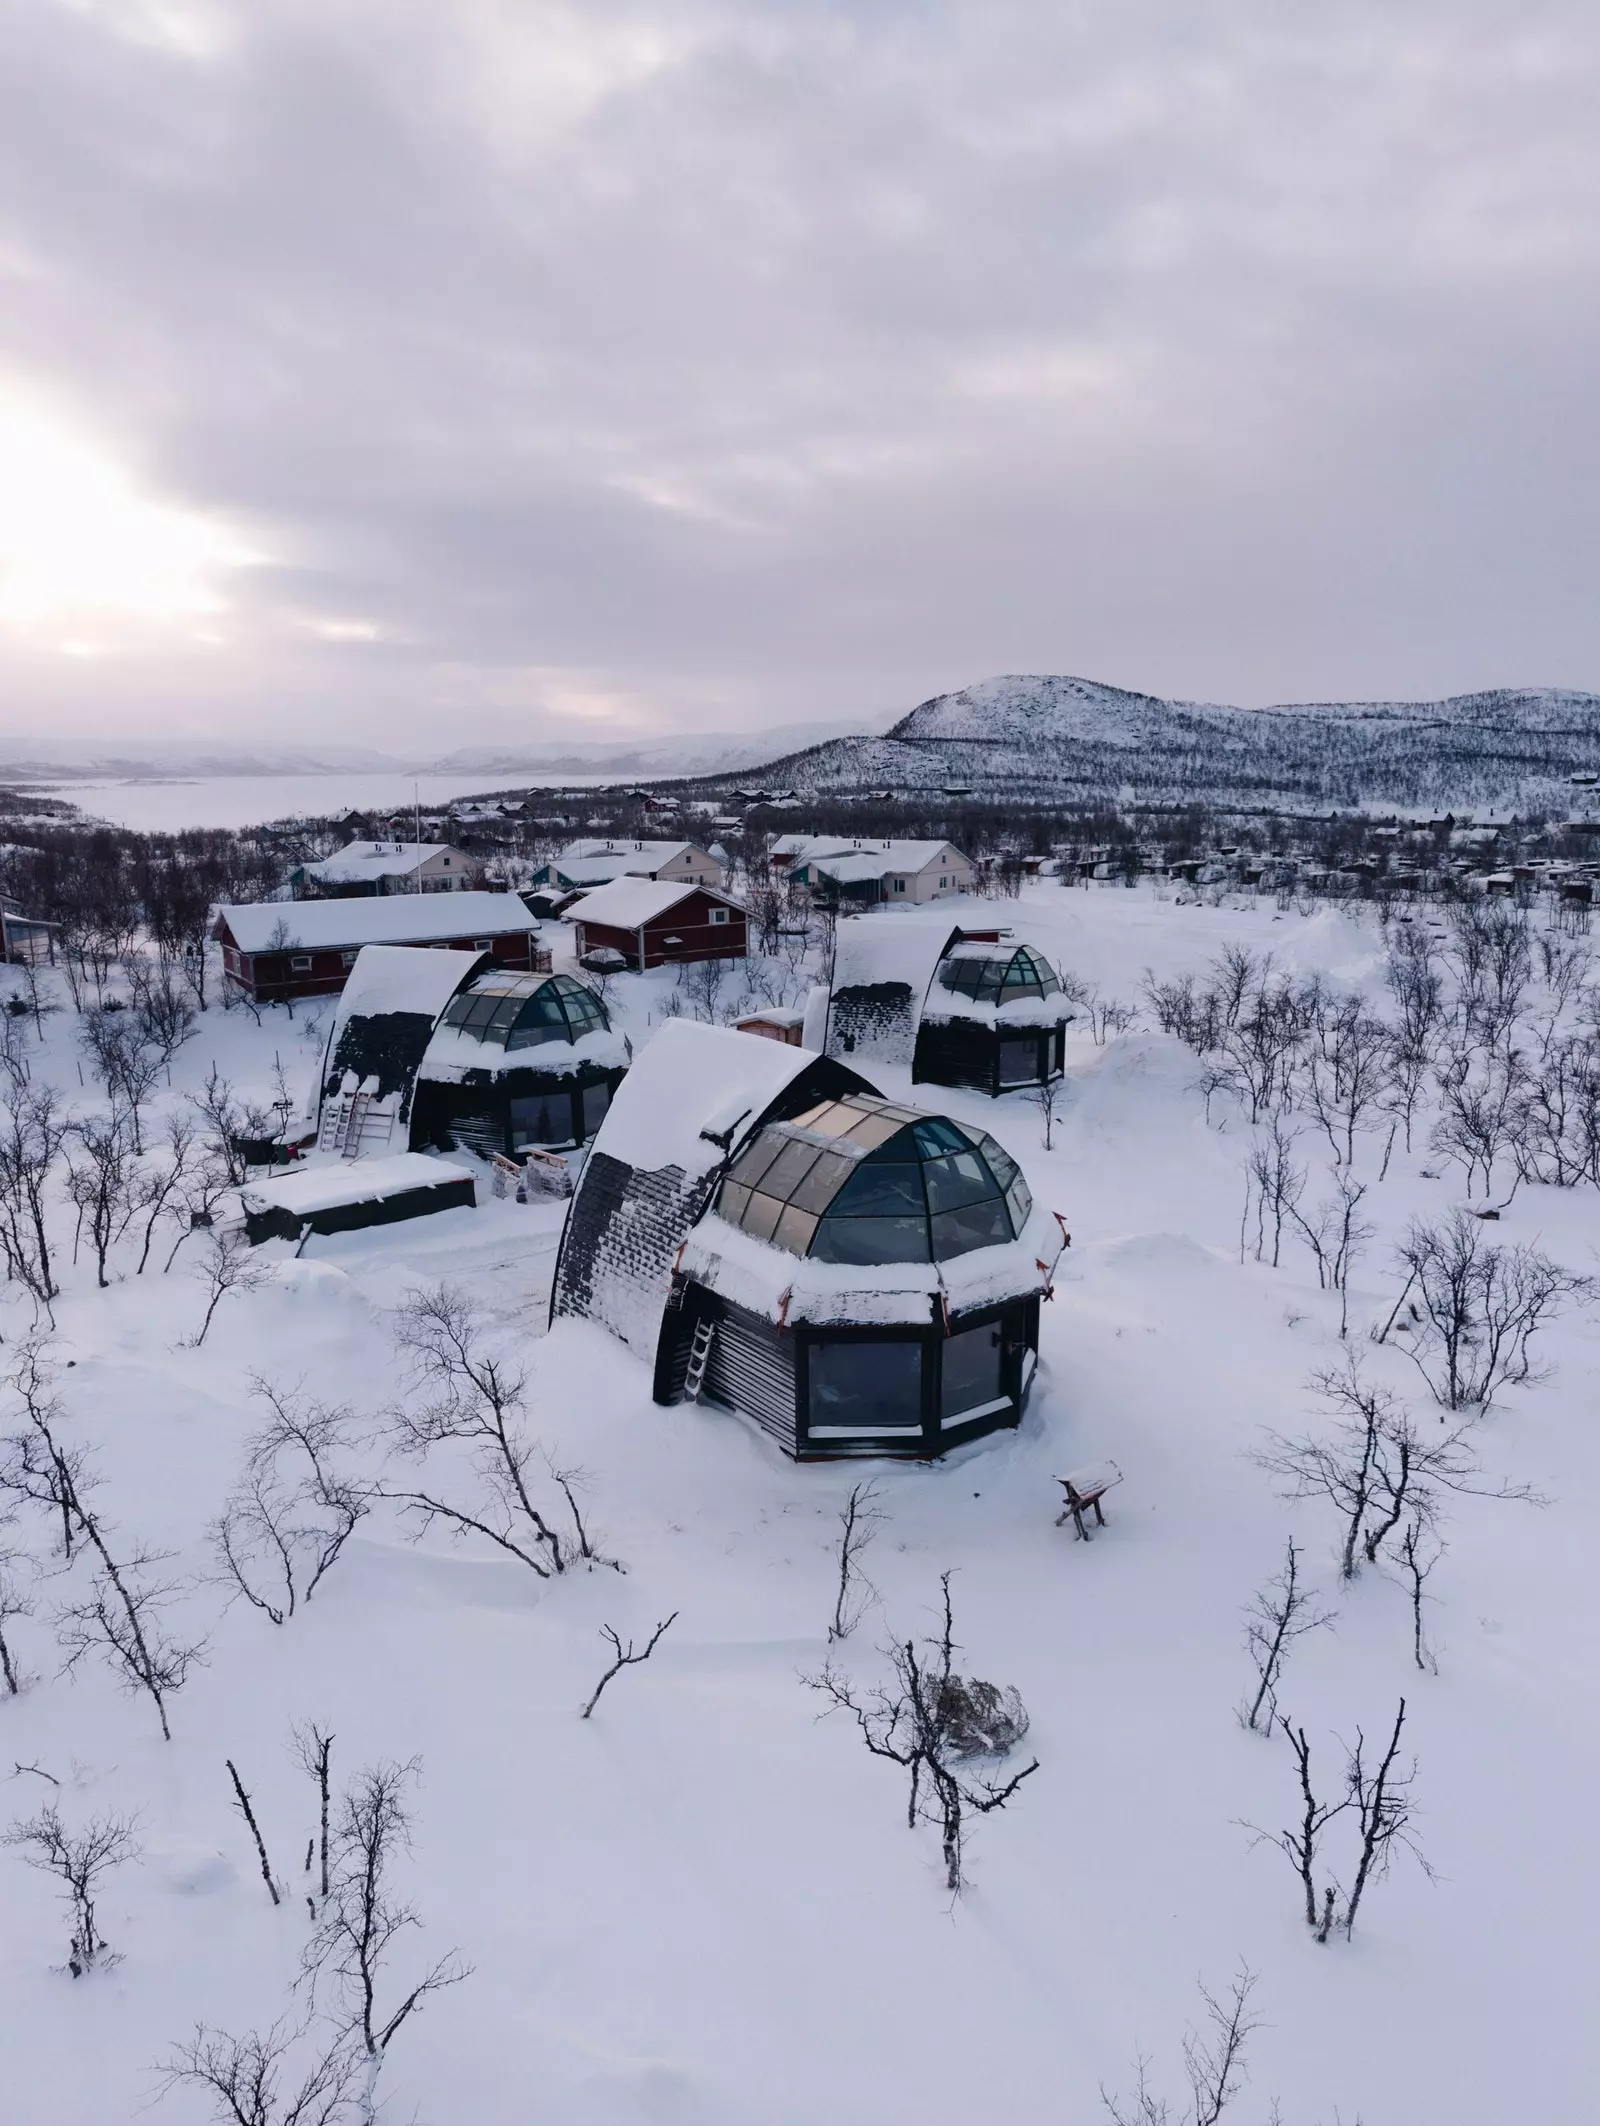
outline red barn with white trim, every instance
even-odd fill
[[[626,877],[584,895],[570,913],[578,934],[579,956],[603,947],[619,950],[636,971],[667,964],[747,956],[746,912],[739,902],[713,889],[671,881]]]

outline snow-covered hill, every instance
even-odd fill
[[[1129,796],[1156,803],[1205,799],[1328,809],[1377,804],[1422,808],[1509,805],[1565,810],[1572,773],[1600,771],[1600,696],[1561,689],[1501,689],[1432,701],[1291,704],[1256,709],[1164,699],[1070,676],[1010,674],[923,702],[882,735],[829,742],[771,764],[765,775],[801,789],[833,790],[889,787],[908,792],[968,785],[985,796],[1054,799]]]

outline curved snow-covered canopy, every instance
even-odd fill
[[[370,1084],[380,1099],[399,1093],[401,1113],[407,1110],[417,1070],[442,1012],[456,994],[489,959],[487,953],[380,944],[361,947],[336,1005],[328,1041],[319,1098],[323,1099],[338,1091],[348,1074],[360,1083]]]
[[[867,1265],[947,1261],[983,1247],[1011,1243],[1028,1223],[1033,1200],[1018,1167],[990,1135],[871,1095],[846,1095],[764,1128],[741,1154],[722,1184],[716,1206],[720,1217],[755,1238],[821,1262]]]

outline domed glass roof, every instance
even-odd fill
[[[555,1041],[573,1043],[592,1032],[608,1029],[609,1021],[598,996],[585,985],[566,975],[523,975],[491,971],[478,977],[447,1006],[441,1023],[485,1043],[515,1050]]]
[[[1048,961],[1032,946],[969,942],[956,945],[939,967],[937,980],[946,990],[986,1003],[1004,1003],[1020,997],[1045,997],[1061,991],[1063,985]]]
[[[767,1126],[739,1156],[721,1186],[716,1207],[720,1216],[756,1237],[817,1261],[860,1265],[945,1260],[1017,1237],[1031,1212],[1031,1196],[1017,1166],[991,1136],[877,1097],[851,1095],[823,1103],[791,1120]]]

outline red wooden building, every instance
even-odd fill
[[[343,989],[363,945],[433,946],[490,953],[506,968],[527,972],[548,971],[550,957],[538,947],[537,926],[519,897],[509,892],[470,891],[308,901],[241,904],[219,907],[212,930],[222,947],[226,985],[262,1004],[335,994]]]
[[[606,946],[621,952],[635,971],[677,962],[745,957],[747,949],[746,913],[741,904],[718,890],[671,881],[626,877],[587,893],[572,909],[571,918],[577,930],[580,956]]]

